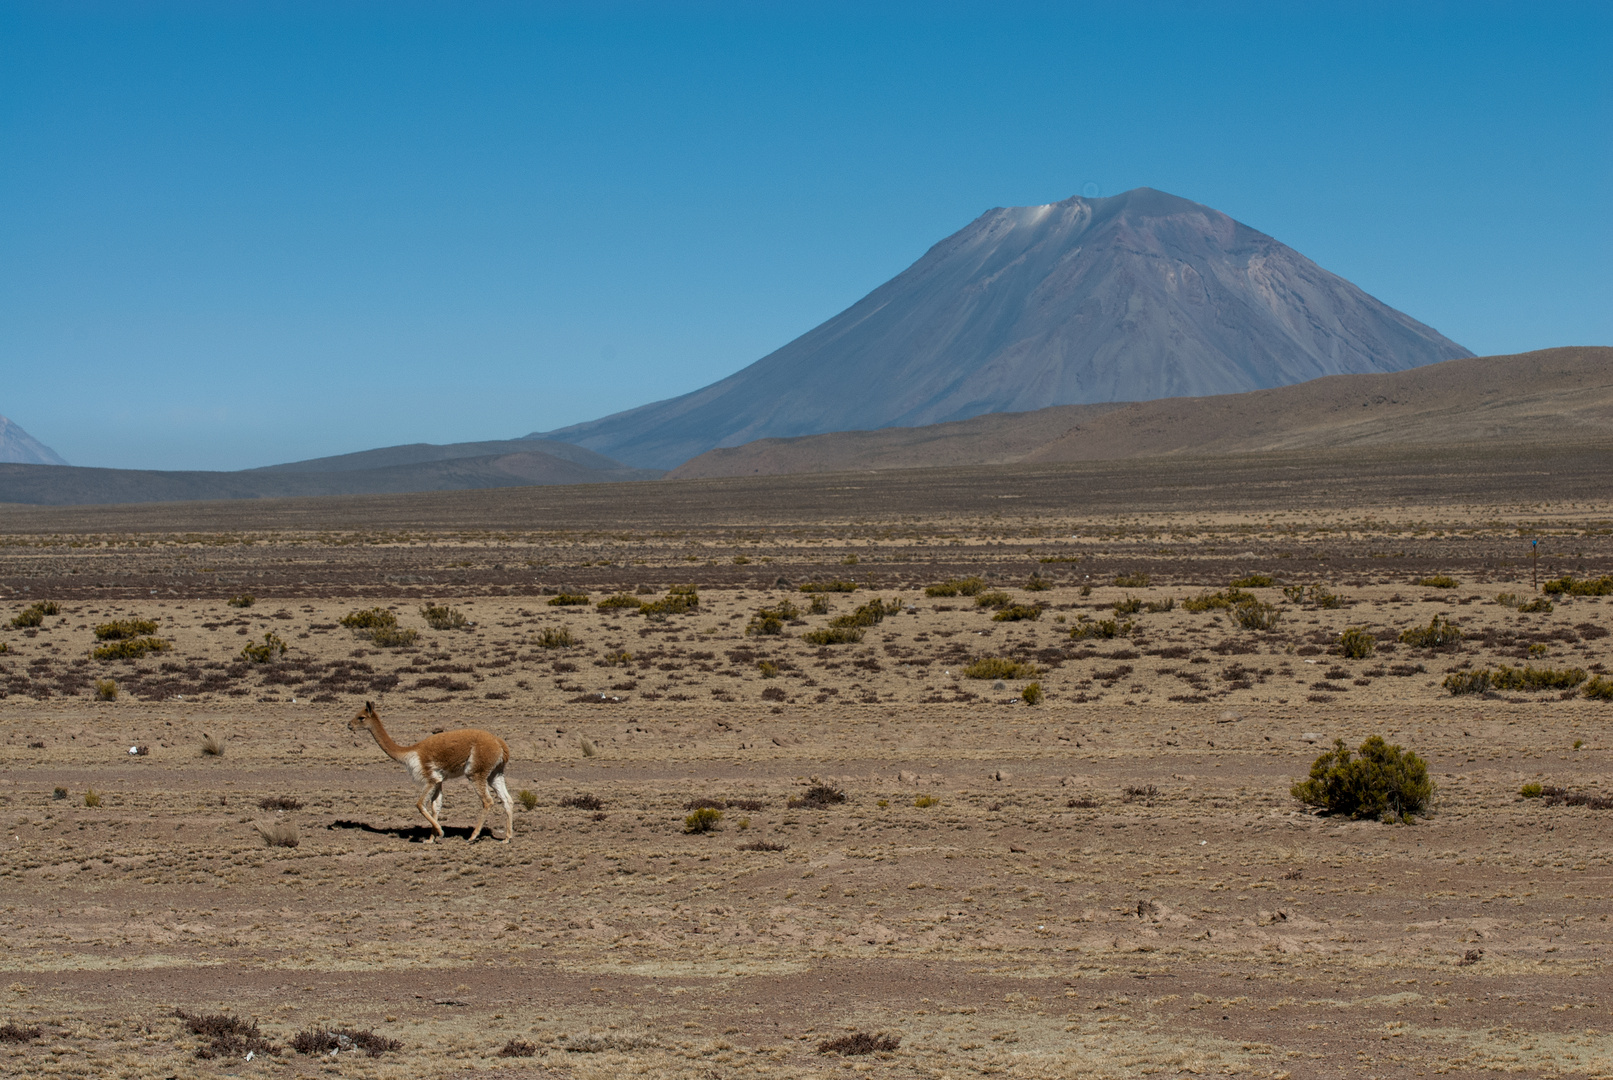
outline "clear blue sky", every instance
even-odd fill
[[[11,2],[0,0],[0,410],[75,464],[163,468],[237,468],[398,443],[515,437],[684,392],[735,371],[844,308],[986,209],[1151,186],[1209,204],[1277,238],[1482,355],[1613,339],[1613,3],[1113,3],[1100,5],[703,3],[657,4]]]

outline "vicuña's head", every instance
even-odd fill
[[[379,722],[379,717],[372,702],[367,701],[363,709],[358,712],[349,722],[349,729],[355,731],[362,728],[369,728],[372,722]]]

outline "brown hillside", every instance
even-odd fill
[[[1168,399],[1111,406],[1066,406],[1015,414],[994,414],[952,424],[764,440],[699,456],[669,474],[678,479],[726,476],[1009,463],[1104,460],[1189,453],[1238,453],[1287,449],[1441,443],[1545,443],[1588,440],[1613,435],[1613,347],[1567,347],[1506,356],[1460,359],[1394,373],[1332,376],[1288,387],[1209,397]]]

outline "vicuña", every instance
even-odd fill
[[[485,731],[469,729],[434,734],[410,746],[399,745],[385,730],[373,703],[367,701],[364,708],[349,721],[350,730],[367,728],[385,753],[405,767],[423,790],[416,807],[433,828],[432,842],[444,835],[439,819],[443,783],[448,779],[464,775],[475,787],[482,801],[482,812],[469,838],[473,843],[481,833],[496,792],[506,812],[506,829],[502,841],[508,843],[513,831],[513,803],[506,785],[505,770],[511,756],[506,741]]]

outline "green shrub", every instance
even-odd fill
[[[102,806],[102,797],[92,788],[86,790],[83,801],[85,806],[91,808],[96,808]]]
[[[1486,670],[1456,672],[1449,674],[1442,682],[1443,687],[1452,695],[1459,695],[1475,693],[1487,693],[1492,689],[1490,673]]]
[[[1275,579],[1270,575],[1254,573],[1230,582],[1232,588],[1246,588],[1269,587],[1275,583]]]
[[[1144,606],[1144,610],[1150,613],[1161,613],[1173,611],[1175,607],[1175,598],[1167,598],[1163,601],[1153,601],[1147,602]]]
[[[1520,790],[1519,794],[1525,799],[1542,797],[1543,791],[1543,785],[1538,782],[1531,782],[1523,785]]]
[[[1135,628],[1131,621],[1121,623],[1114,619],[1082,622],[1070,630],[1070,637],[1075,640],[1080,640],[1092,638],[1110,639],[1129,636]]]
[[[1147,588],[1151,582],[1148,574],[1141,572],[1134,572],[1127,574],[1122,574],[1116,577],[1113,583],[1116,587],[1127,588]]]
[[[1309,603],[1321,608],[1334,609],[1342,607],[1342,599],[1322,586],[1316,585],[1306,586],[1300,585],[1284,586],[1283,595],[1294,603]]]
[[[702,807],[690,813],[684,820],[685,832],[692,834],[700,834],[707,833],[715,829],[723,816],[723,811],[712,807]]]
[[[1554,609],[1553,603],[1543,597],[1539,597],[1518,605],[1517,610],[1521,613],[1551,613]]]
[[[800,638],[808,643],[822,646],[857,643],[861,641],[865,632],[862,628],[852,627],[829,627],[803,633]]]
[[[1543,591],[1550,595],[1603,596],[1613,594],[1613,576],[1604,575],[1597,579],[1585,581],[1577,580],[1569,574],[1560,578],[1546,582],[1543,586]]]
[[[1292,785],[1291,794],[1305,804],[1356,818],[1393,818],[1409,822],[1411,814],[1425,813],[1435,792],[1424,759],[1375,735],[1360,744],[1358,757],[1353,757],[1342,738],[1336,739],[1333,748],[1319,756],[1311,767],[1309,779]]]
[[[1142,600],[1133,596],[1129,596],[1115,602],[1112,609],[1118,614],[1133,614],[1141,611],[1143,604]]]
[[[1005,591],[993,590],[979,593],[975,598],[975,606],[981,608],[1004,608],[1013,602],[1012,596]]]
[[[914,807],[924,809],[939,805],[940,801],[938,798],[928,795],[922,795],[915,798],[913,805]]]
[[[1041,669],[1032,664],[1005,657],[986,657],[975,660],[961,670],[962,676],[972,679],[1010,679],[1033,678],[1042,674]]]
[[[99,640],[124,640],[154,634],[158,628],[157,621],[146,619],[128,619],[113,621],[96,626],[94,630],[95,637]]]
[[[1491,676],[1492,685],[1498,690],[1519,691],[1563,690],[1575,688],[1586,681],[1587,673],[1580,668],[1553,669],[1536,669],[1530,666],[1519,668],[1502,665]]]
[[[140,637],[131,639],[112,641],[93,650],[92,657],[99,660],[126,659],[130,660],[139,659],[151,653],[163,652],[172,648],[171,644],[163,639],[155,637]]]
[[[663,618],[667,615],[684,614],[699,607],[698,587],[691,585],[671,586],[666,597],[650,603],[645,603],[640,606],[640,612],[649,618]]]
[[[807,613],[818,615],[830,613],[832,608],[826,596],[820,593],[812,596]]]
[[[1342,632],[1339,643],[1339,654],[1348,659],[1364,659],[1372,656],[1377,644],[1375,636],[1364,628],[1358,627],[1349,627]]]
[[[115,701],[118,695],[118,689],[114,680],[108,679],[96,680],[95,684],[97,699],[104,701]]]
[[[545,627],[538,635],[534,643],[544,648],[569,648],[578,644],[577,640],[567,627]]]
[[[534,810],[538,804],[538,795],[529,789],[521,789],[517,795],[517,799],[525,810],[530,811]]]
[[[1186,611],[1197,613],[1220,609],[1230,609],[1243,602],[1258,602],[1254,595],[1235,588],[1209,593],[1202,593],[1197,597],[1184,601],[1183,606]]]
[[[1038,620],[1042,613],[1042,609],[1034,605],[1012,604],[995,613],[992,621],[1031,621]]]
[[[1275,629],[1281,619],[1281,612],[1276,606],[1269,603],[1253,600],[1249,600],[1237,605],[1232,612],[1234,618],[1242,628],[1249,630],[1271,631]]]
[[[1463,632],[1443,615],[1434,615],[1427,627],[1415,627],[1402,632],[1399,636],[1400,643],[1422,648],[1439,648],[1459,641],[1464,637]]]
[[[925,591],[927,597],[975,596],[985,589],[985,581],[976,575],[964,578],[951,578],[939,584],[928,586]]]
[[[1503,592],[1496,595],[1494,601],[1498,605],[1510,608],[1517,608],[1520,603],[1520,599],[1515,593],[1507,592]]]
[[[550,598],[546,603],[550,606],[586,606],[591,602],[588,594],[577,594],[561,593]]]
[[[601,658],[605,665],[613,667],[624,666],[633,661],[633,655],[625,650],[609,651]]]
[[[1049,582],[1034,573],[1021,588],[1025,591],[1030,592],[1045,591],[1050,590],[1053,586]]]
[[[1458,587],[1459,582],[1448,575],[1440,574],[1417,579],[1413,584],[1426,588],[1449,589]]]
[[[13,627],[22,629],[41,626],[46,616],[53,616],[60,613],[60,606],[55,601],[38,601],[25,608],[17,615],[13,617],[10,623]]]
[[[1613,679],[1607,679],[1599,675],[1592,678],[1583,688],[1583,696],[1588,699],[1603,701],[1613,701]]]
[[[636,597],[627,593],[620,593],[602,600],[595,605],[597,610],[603,611],[624,608],[639,609],[643,603]]]
[[[239,608],[250,608],[255,604],[256,600],[255,596],[248,594],[241,594],[230,598],[226,601],[228,606]]]
[[[772,679],[777,677],[780,670],[776,664],[770,661],[758,661],[758,670],[762,679]]]
[[[1021,696],[1027,705],[1034,706],[1040,704],[1044,697],[1044,692],[1039,682],[1031,682],[1023,689]]]
[[[342,617],[339,621],[341,625],[359,632],[372,631],[382,627],[395,627],[397,623],[397,615],[388,609],[380,607],[356,610]]]
[[[786,804],[790,808],[825,809],[830,806],[845,803],[847,798],[844,792],[830,785],[822,784],[815,784],[800,795],[788,798]]]
[[[799,591],[806,593],[852,593],[859,587],[853,582],[838,579],[828,582],[809,582],[799,586]]]
[[[400,628],[394,625],[383,625],[370,632],[368,638],[374,645],[384,648],[400,648],[414,645],[418,640],[420,635],[418,630],[411,628]]]
[[[287,653],[287,645],[279,636],[271,631],[264,634],[262,643],[250,643],[244,647],[240,654],[241,658],[256,663],[271,662]]]
[[[858,607],[851,613],[837,617],[830,622],[831,627],[866,627],[876,625],[888,615],[898,614],[903,608],[899,600],[883,601],[876,599]]]
[[[468,619],[459,610],[442,605],[432,605],[426,604],[419,609],[420,614],[429,627],[435,630],[459,630],[468,628]]]

